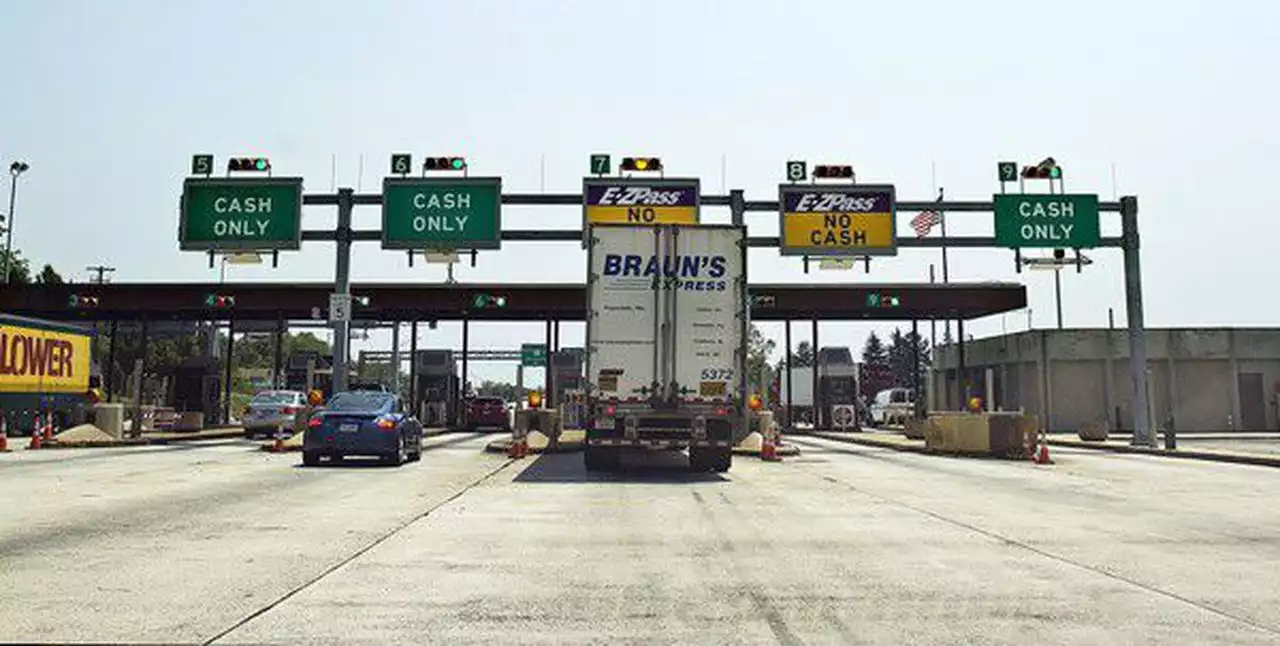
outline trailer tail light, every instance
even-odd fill
[[[308,427],[315,428],[319,427],[322,423],[322,419],[319,417],[313,417],[308,420]]]

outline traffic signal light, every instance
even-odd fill
[[[371,301],[371,297],[367,296],[360,296],[352,295],[352,303],[357,306],[366,307],[370,305]]]
[[[866,306],[873,308],[885,308],[900,307],[901,301],[897,295],[892,295],[876,293],[871,293],[866,295]]]
[[[1062,168],[1058,166],[1053,158],[1049,157],[1038,164],[1033,166],[1025,166],[1022,170],[1022,179],[1062,179]]]
[[[473,298],[472,303],[473,307],[478,309],[483,308],[503,308],[507,306],[507,297],[489,294],[476,294]]]
[[[89,308],[93,308],[98,306],[100,302],[99,296],[72,294],[68,297],[68,306],[74,309]]]
[[[851,165],[816,165],[813,170],[813,178],[854,178],[854,173]]]
[[[427,157],[424,162],[424,170],[429,171],[447,171],[451,170],[456,171],[464,170],[467,165],[464,157]]]
[[[235,303],[235,297],[230,295],[214,294],[207,294],[205,301],[205,306],[215,308],[227,308],[234,307]]]
[[[228,160],[228,171],[246,171],[263,172],[271,170],[271,165],[269,159],[260,157],[236,157]]]
[[[636,171],[643,172],[660,171],[664,169],[660,158],[637,157],[624,157],[621,164],[620,169],[624,171]]]

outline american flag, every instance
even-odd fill
[[[941,213],[935,210],[927,210],[921,212],[912,219],[910,223],[918,237],[922,238],[928,235],[932,228],[941,223],[942,217]]]

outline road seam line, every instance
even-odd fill
[[[228,628],[200,643],[204,646],[209,646],[255,619],[263,615],[367,553],[400,532],[444,506],[456,500],[469,491],[482,484],[515,462],[509,459],[502,464],[481,476],[445,499],[433,505],[424,511],[411,517],[321,572],[317,575],[290,590],[275,600],[238,621]]]

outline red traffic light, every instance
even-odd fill
[[[659,171],[663,170],[663,165],[660,158],[635,157],[624,157],[619,168],[624,171],[638,171],[642,172],[651,171]]]
[[[813,174],[814,178],[854,178],[854,173],[851,165],[818,165],[814,167]]]

